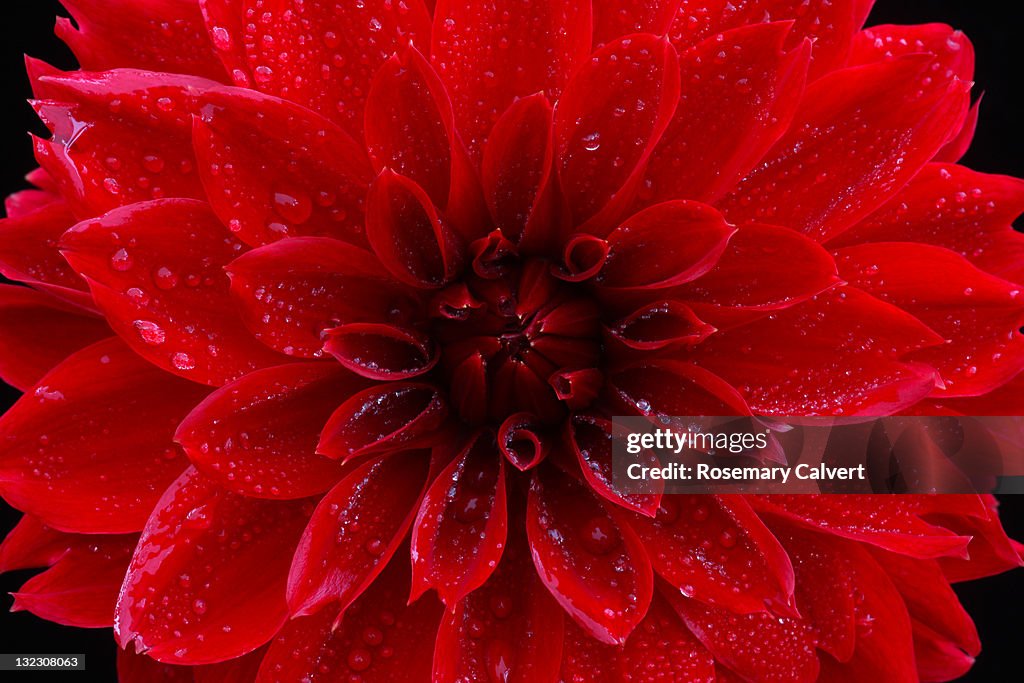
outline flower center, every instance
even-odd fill
[[[563,418],[568,408],[582,407],[592,400],[602,380],[598,368],[601,352],[599,310],[581,286],[565,282],[552,275],[551,262],[540,258],[520,259],[508,243],[492,237],[473,245],[474,260],[462,281],[440,292],[431,303],[435,338],[441,346],[441,370],[448,377],[453,405],[464,420],[471,423],[502,422],[512,415],[527,413],[547,423]]]

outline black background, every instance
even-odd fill
[[[974,42],[978,58],[975,94],[985,91],[978,134],[963,163],[978,170],[1024,176],[1024,114],[1020,94],[1023,64],[1020,31],[1024,26],[1024,3],[1007,3],[990,0],[967,2],[960,0],[880,0],[869,24],[944,22],[963,30]],[[69,52],[52,34],[54,15],[63,13],[57,1],[33,0],[8,6],[0,23],[0,115],[4,119],[0,135],[0,192],[6,193],[26,186],[21,176],[33,167],[30,145],[25,130],[45,134],[25,100],[30,94],[21,61],[25,53],[42,58],[62,68],[71,68],[74,63]],[[984,648],[973,671],[962,681],[993,681],[1017,678],[1023,628],[1020,621],[1024,612],[1024,592],[1019,572],[956,587],[979,627]],[[49,653],[87,653],[90,681],[114,681],[114,652],[109,630],[69,629],[45,622],[26,613],[9,613],[10,599],[7,592],[16,590],[32,572],[15,572],[0,577],[0,652]],[[1024,540],[1024,496],[1007,496],[1002,499],[1004,523],[1011,536]],[[13,525],[18,515],[0,502],[0,532]],[[0,384],[0,406],[9,405],[18,395]],[[47,680],[84,680],[72,672],[47,675]],[[43,674],[9,675],[22,681]]]

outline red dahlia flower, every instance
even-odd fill
[[[960,167],[978,113],[968,105],[974,55],[966,37],[943,25],[863,27],[871,0],[636,1],[282,0],[65,0],[77,23],[57,22],[83,69],[66,73],[29,59],[36,109],[53,136],[35,140],[35,189],[12,195],[0,233],[0,270],[17,285],[0,288],[0,374],[26,393],[0,422],[0,494],[26,515],[0,548],[2,568],[49,566],[17,593],[15,606],[67,625],[115,628],[121,680],[272,681],[938,681],[961,675],[981,645],[949,584],[1018,567],[1020,547],[1005,537],[990,496],[631,496],[610,480],[611,415],[1022,413],[1024,240],[1010,225],[1024,207],[1024,182]]]

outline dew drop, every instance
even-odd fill
[[[130,270],[133,264],[133,259],[128,253],[126,249],[122,248],[116,251],[112,256],[110,260],[110,264],[112,269],[119,272],[124,272]]]
[[[193,370],[196,365],[194,358],[187,353],[179,352],[174,354],[171,360],[174,367],[181,371],[186,371]]]

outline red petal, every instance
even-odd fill
[[[525,543],[517,541],[506,552],[494,575],[482,586],[470,593],[445,613],[438,631],[434,660],[433,680],[440,682],[469,681],[502,681],[506,683],[556,683],[562,649],[563,612],[543,587],[530,563]]]
[[[163,72],[191,74],[224,81],[226,75],[211,46],[197,1],[187,0],[61,0],[74,20],[74,24],[63,16],[57,18],[56,33],[69,46],[84,69],[93,70],[127,67]]]
[[[367,210],[367,237],[378,258],[396,279],[417,288],[434,289],[442,287],[456,275],[463,258],[460,240],[441,216],[423,189],[410,179],[385,169],[370,188]]]
[[[950,509],[948,514],[931,515],[929,519],[965,537],[970,538],[965,557],[943,557],[939,559],[940,566],[950,581],[957,582],[982,578],[1024,566],[1019,544],[1008,538],[998,515],[998,503],[993,496],[980,496],[980,500],[985,502],[985,516],[979,517],[956,514]],[[946,502],[951,497],[945,495]]]
[[[93,308],[93,303],[84,280],[73,271],[57,250],[57,244],[61,235],[76,222],[65,201],[51,198],[45,205],[26,214],[0,220],[0,274],[12,280],[24,282],[84,308]]]
[[[964,34],[944,24],[934,23],[918,25],[876,25],[868,28],[855,35],[847,66],[852,66],[887,60],[907,54],[931,53],[935,60],[932,70],[940,80],[949,80],[955,77],[963,81],[972,81],[974,76],[975,56],[972,44]]]
[[[146,525],[132,561],[118,601],[115,634],[123,648],[132,643],[153,658],[166,663],[203,664],[227,660],[248,652],[268,641],[286,620],[285,585],[291,553],[309,514],[308,501],[262,501],[227,492],[190,468],[164,494]]]
[[[630,522],[649,550],[654,569],[685,596],[738,613],[762,612],[771,607],[777,612],[792,612],[794,581],[793,567],[784,549],[741,496],[688,496],[666,495],[662,500],[655,519],[636,518]]]
[[[542,581],[562,607],[590,634],[602,642],[610,644],[622,644],[647,612],[653,590],[653,578],[647,554],[635,533],[618,514],[614,515],[581,484],[556,470],[550,468],[532,478],[528,502],[526,523],[533,560]]]
[[[648,516],[653,516],[658,509],[663,487],[658,485],[660,481],[649,486],[654,490],[649,494],[624,492],[616,488],[613,476],[613,426],[610,420],[590,414],[578,414],[571,417],[566,426],[567,440],[578,462],[584,479],[593,491],[616,504]],[[658,466],[657,456],[646,450],[640,457],[645,457],[647,466]]]
[[[236,0],[203,0],[203,9],[213,43],[237,85],[251,88],[305,105],[324,116],[337,121],[358,138],[362,136],[364,106],[372,77],[388,57],[411,41],[425,49],[430,41],[430,17],[421,0],[406,0],[397,4],[391,0],[367,0],[357,3],[310,0],[297,5]]]
[[[404,319],[418,306],[409,290],[393,280],[370,253],[338,240],[307,237],[286,239],[243,254],[225,267],[231,278],[231,290],[247,328],[263,343],[285,354],[311,358],[323,356],[324,332],[339,325],[355,322],[384,322],[396,317]]]
[[[88,537],[75,537],[69,550],[49,569],[29,579],[14,595],[12,611],[26,610],[46,620],[69,626],[84,628],[107,628],[113,624],[115,603],[126,569],[137,539],[133,536],[101,537],[91,541]]]
[[[794,415],[853,414],[890,414],[915,403],[933,390],[937,377],[930,367],[896,360],[910,351],[941,342],[941,338],[915,318],[852,287],[842,287],[743,327],[713,334],[694,351],[692,359],[737,387],[741,387],[753,411],[760,414]]]
[[[121,683],[195,683],[194,667],[179,666],[161,663],[144,654],[138,654],[131,650],[117,649],[117,680]]]
[[[650,33],[658,35],[665,35],[672,25],[680,5],[680,0],[600,0],[594,3],[594,44],[599,47],[614,40],[633,33]]]
[[[197,97],[216,83],[201,78],[128,70],[62,73],[52,70],[34,80],[37,112],[53,133],[52,141],[36,140],[36,157],[40,164],[53,178],[77,215],[83,218],[99,214],[119,206],[164,197],[204,197],[191,144],[192,115],[197,111]]]
[[[424,374],[433,368],[439,360],[439,351],[430,337],[415,331],[390,325],[363,323],[352,323],[329,330],[324,350],[334,356],[342,365],[361,376],[380,381],[389,381],[407,379]]]
[[[785,132],[796,112],[805,83],[810,51],[807,43],[787,53],[782,47],[792,25],[789,21],[741,27],[707,39],[680,56],[682,95],[672,123],[652,155],[641,197],[650,202],[687,198],[710,202],[720,198],[751,170]]]
[[[735,27],[761,22],[794,20],[794,26],[787,42],[787,48],[793,48],[809,38],[813,45],[813,75],[819,76],[844,63],[848,55],[852,39],[863,24],[873,4],[873,0],[836,0],[826,3],[808,4],[800,0],[683,0],[670,35],[674,44],[681,49],[708,37]]]
[[[395,56],[386,62],[374,78],[368,97],[366,113],[366,139],[370,157],[377,172],[388,169],[407,177],[423,188],[430,201],[445,212],[458,231],[469,240],[485,235],[488,230],[480,228],[483,208],[476,172],[455,129],[454,114],[444,86],[426,59],[411,45],[401,56]]]
[[[110,339],[81,350],[51,371],[0,419],[0,440],[5,444],[0,462],[0,490],[11,505],[37,516],[47,524],[61,530],[88,533],[125,533],[139,530],[164,489],[188,465],[171,442],[175,426],[207,392],[205,388],[170,376],[137,357],[120,340]]]
[[[912,619],[913,645],[917,676],[922,681],[948,681],[958,679],[968,673],[975,663],[975,658],[967,654],[953,643],[945,639],[917,620]]]
[[[460,0],[441,0],[434,14],[432,58],[451,95],[457,125],[472,154],[477,157],[499,115],[517,98],[542,93],[552,100],[556,99],[570,76],[591,51],[591,11],[589,3],[571,0],[502,0],[490,3],[467,3]]]
[[[520,412],[507,417],[502,423],[498,432],[498,446],[504,456],[520,471],[526,471],[538,465],[547,457],[551,444],[551,440],[537,417],[529,413]]]
[[[666,597],[690,630],[712,654],[717,662],[737,672],[744,680],[807,683],[818,680],[819,664],[812,634],[803,622],[795,618],[779,617],[763,612],[739,615],[669,592]]]
[[[460,455],[438,475],[426,494],[415,521],[412,537],[413,598],[417,598],[430,587],[436,589],[441,600],[451,609],[469,593],[483,585],[498,564],[505,546],[507,526],[506,491],[504,462],[491,432],[481,432],[468,444]]]
[[[983,98],[979,96],[969,111],[957,136],[950,140],[934,157],[932,161],[954,163],[960,161],[970,148],[978,125],[981,102]]]
[[[265,647],[253,651],[243,656],[215,664],[193,667],[195,683],[250,683],[254,681],[266,651]]]
[[[317,452],[331,458],[349,459],[372,452],[420,445],[435,436],[448,414],[448,408],[442,393],[431,385],[406,382],[396,382],[371,387],[347,399],[331,416],[323,428]]]
[[[229,293],[229,280],[223,269],[243,248],[214,217],[206,204],[190,200],[170,199],[127,206],[76,226],[63,237],[60,247],[71,265],[88,278],[93,295],[114,331],[143,357],[170,372],[203,383],[220,386],[256,368],[283,363],[286,358],[268,350],[250,335],[233,309]]]
[[[914,648],[910,620],[900,595],[885,572],[862,547],[832,540],[819,545],[825,555],[845,555],[856,591],[854,619],[857,628],[856,647],[850,660],[841,664],[825,654],[821,657],[822,679],[839,683],[859,683],[863,681],[882,680],[898,683],[915,683],[921,679],[914,663]]]
[[[256,683],[293,683],[304,680],[319,680],[323,677],[355,677],[366,683],[428,683],[430,676],[435,636],[442,609],[437,600],[427,597],[408,605],[409,573],[407,560],[397,556],[360,597],[339,616],[332,609],[323,609],[314,615],[295,618],[288,622],[271,645],[255,678]]]
[[[726,250],[729,240],[736,231],[714,208],[696,202],[674,201],[650,207],[631,217],[607,236],[609,251],[604,267],[597,277],[597,282],[605,288],[650,289],[667,288],[694,280],[710,270]],[[679,240],[679,234],[686,234],[687,240]]]
[[[178,427],[175,438],[198,469],[230,491],[261,498],[300,498],[324,492],[336,482],[343,471],[339,462],[315,454],[320,431],[340,400],[365,386],[364,382],[331,364],[295,363],[256,371],[214,392],[193,410]]]
[[[898,590],[913,621],[924,623],[935,640],[944,641],[964,651],[972,657],[977,656],[981,649],[978,633],[970,616],[961,605],[958,597],[950,586],[937,561],[923,561],[883,552],[875,552],[874,556]]]
[[[799,530],[788,524],[781,524],[776,520],[769,518],[777,538],[781,540],[790,556],[796,573],[795,588],[796,607],[814,637],[819,648],[841,662],[850,661],[856,646],[858,626],[857,621],[858,604],[866,587],[856,585],[852,559],[845,554],[835,552],[834,541],[821,534]]]
[[[697,415],[749,415],[750,411],[741,395],[730,385],[719,377],[696,365],[668,360],[658,360],[639,363],[623,368],[609,377],[609,384],[614,397],[616,414],[629,415],[663,415],[674,416]]]
[[[753,172],[721,203],[726,216],[734,222],[762,220],[791,227],[822,241],[837,235],[877,208],[903,186],[931,159],[959,126],[969,103],[967,83],[936,80],[926,87],[921,79],[930,79],[931,55],[909,55],[888,61],[844,69],[830,74],[811,85],[806,91],[797,116],[788,132]]]
[[[337,125],[298,105],[247,90],[226,87],[205,93],[201,100],[201,115],[195,121],[194,142],[203,185],[217,217],[245,242],[256,247],[291,235],[319,235],[335,237],[361,246],[365,244],[363,202],[372,175],[364,149]]]
[[[989,275],[975,268],[959,255],[945,249],[913,243],[876,243],[845,248],[837,252],[836,258],[841,276],[852,284],[914,315],[946,339],[946,344],[919,352],[909,357],[932,365],[940,373],[944,387],[939,395],[968,396],[983,394],[1004,384],[1024,369],[1024,337],[1018,332],[1024,321],[1024,297],[1020,297],[1020,286]]]
[[[883,241],[920,242],[948,248],[957,252],[982,269],[1009,280],[1024,284],[1024,236],[1013,229],[1013,222],[1024,210],[1024,181],[1009,176],[982,174],[958,165],[932,163],[928,165],[902,190],[883,207],[835,241],[834,246]]]
[[[665,300],[645,305],[613,325],[610,329],[610,334],[630,348],[640,350],[654,350],[678,344],[693,345],[702,341],[715,331],[715,328],[701,321],[690,307],[677,301]]]
[[[73,307],[49,296],[25,287],[0,285],[0,379],[23,391],[32,386],[62,360],[85,346],[112,335],[110,329],[101,318],[84,315]]]
[[[727,324],[731,318],[731,309],[775,310],[788,307],[825,291],[840,282],[832,256],[813,240],[788,228],[751,224],[740,228],[732,238],[727,249],[711,270],[696,280],[672,291],[673,296],[689,302],[704,317]]]
[[[482,179],[484,194],[495,224],[507,238],[528,250],[545,246],[554,235],[556,200],[555,202],[554,153],[552,135],[553,111],[550,103],[542,94],[536,94],[516,101],[497,120],[483,150]]]
[[[411,525],[424,492],[430,460],[426,451],[407,451],[387,455],[364,464],[340,482],[321,500],[309,521],[295,554],[288,580],[288,604],[293,617],[311,614],[334,602],[341,613],[366,590],[395,553]]]
[[[41,567],[50,567],[69,549],[72,536],[52,529],[33,516],[26,514],[20,519],[15,527],[9,531],[0,546],[0,572],[6,572]]]
[[[576,226],[586,223],[588,232],[605,235],[631,201],[643,175],[648,158],[672,119],[680,94],[678,60],[675,51],[667,41],[650,34],[638,34],[611,43],[598,51],[575,74],[558,103],[555,114],[555,135],[559,173]]]
[[[776,515],[805,527],[876,546],[919,559],[928,559],[943,556],[962,556],[970,538],[921,520],[920,515],[928,510],[925,503],[926,496],[859,496],[850,494],[837,499],[833,496],[785,495],[763,496],[749,499],[757,510]]]
[[[713,657],[685,626],[677,615],[660,595],[656,594],[646,617],[626,642],[622,658],[623,670],[623,680],[629,683],[660,683],[664,681],[688,681],[692,683],[711,683],[716,680]]]

